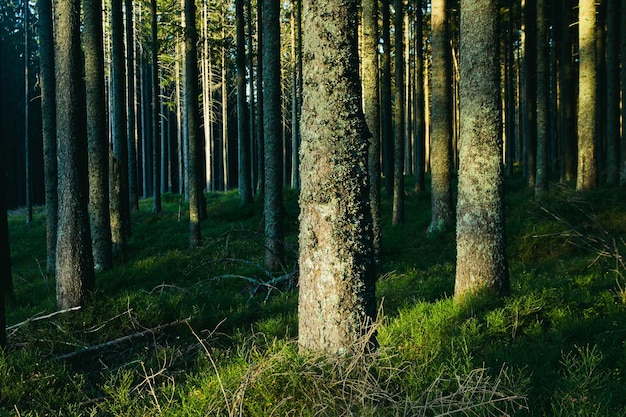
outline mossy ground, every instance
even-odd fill
[[[9,349],[0,356],[0,415],[113,415],[117,416],[162,415],[330,416],[343,415],[442,415],[453,410],[470,415],[499,415],[497,406],[508,413],[537,416],[626,416],[626,279],[622,257],[626,252],[626,195],[618,188],[603,188],[583,195],[559,184],[538,201],[518,177],[507,180],[507,237],[512,293],[506,299],[476,300],[461,307],[453,303],[455,245],[453,230],[429,237],[425,232],[430,220],[430,194],[407,193],[405,225],[393,228],[390,223],[391,200],[384,196],[383,261],[379,268],[378,295],[382,306],[377,335],[381,346],[377,353],[341,360],[300,355],[295,341],[297,330],[297,282],[291,278],[275,289],[257,284],[295,270],[297,243],[297,193],[287,189],[285,198],[288,257],[285,270],[270,274],[263,268],[262,203],[258,196],[254,206],[241,211],[236,192],[207,194],[207,219],[202,223],[203,246],[189,252],[186,206],[177,195],[164,195],[162,215],[151,214],[151,201],[143,201],[140,212],[133,214],[133,231],[125,261],[118,259],[114,270],[97,275],[97,291],[88,304],[79,310],[14,325],[55,311],[54,277],[45,271],[45,229],[43,209],[38,209],[30,226],[18,211],[9,215],[15,297],[8,303]],[[153,332],[144,331],[171,324]]]

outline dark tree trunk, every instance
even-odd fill
[[[128,186],[130,210],[134,212],[139,211],[138,185],[137,176],[137,145],[136,128],[135,95],[135,46],[133,20],[133,4],[132,0],[124,0],[125,10],[125,31],[126,53],[127,111],[128,167]]]
[[[276,270],[284,267],[283,195],[282,191],[283,181],[282,174],[283,170],[282,161],[282,128],[280,62],[280,31],[276,30],[264,31],[262,48],[263,58],[263,104],[265,168],[264,208],[265,220],[265,264],[268,269]],[[279,0],[262,0],[263,8],[263,21],[264,27],[273,28],[279,28],[280,8]]]
[[[55,46],[57,95],[57,123],[59,184],[58,182],[59,212],[56,269],[57,291],[57,304],[60,309],[70,308],[81,304],[87,292],[94,289],[95,281],[88,213],[88,176],[85,87],[81,81],[83,76],[80,37],[80,0],[56,0],[54,9],[56,26]]]
[[[200,244],[201,238],[200,220],[201,216],[200,210],[202,186],[200,186],[199,163],[199,156],[201,139],[198,97],[198,76],[196,43],[198,38],[196,29],[195,8],[195,0],[185,0],[185,64],[184,78],[185,90],[184,94],[187,120],[188,144],[188,158],[187,181],[189,191],[190,233],[190,247],[195,248]]]
[[[10,255],[10,247],[8,231],[6,191],[5,149],[1,149],[0,162],[0,355],[2,347],[6,346],[6,330],[5,299],[13,292],[12,275]],[[0,130],[0,148],[4,148],[4,139]]]
[[[383,170],[385,177],[385,188],[387,195],[393,195],[394,174],[393,153],[394,148],[393,135],[392,115],[391,48],[390,25],[390,0],[382,0],[381,4],[382,10],[382,46],[383,50],[382,54],[381,91],[381,139]]]
[[[606,181],[610,184],[616,184],[619,180],[619,172],[620,150],[619,144],[620,136],[620,86],[619,73],[620,67],[619,56],[620,52],[619,45],[619,19],[620,3],[616,1],[607,1],[607,36],[606,59],[606,161]]]
[[[265,163],[264,112],[263,71],[263,34],[264,30],[263,3],[262,1],[257,0],[257,43],[258,47],[257,56],[257,115],[258,119],[257,146],[257,186],[261,193],[264,193],[265,183]]]
[[[156,0],[151,0],[150,6],[151,20],[151,60],[150,77],[152,90],[151,113],[151,127],[152,159],[153,213],[161,213],[162,209],[161,198],[161,167],[160,160],[161,154],[159,128],[159,90],[158,63],[159,43],[157,33],[158,33],[157,20],[157,4]]]
[[[576,175],[576,144],[575,121],[574,117],[575,111],[574,96],[574,66],[572,54],[573,45],[572,34],[572,13],[573,15],[571,0],[562,0],[561,5],[561,12],[562,20],[560,26],[561,47],[560,60],[561,70],[559,80],[560,104],[560,120],[562,156],[561,177],[561,182],[569,182],[574,180]]]
[[[304,1],[303,21],[307,23],[307,32],[303,39],[303,51],[305,58],[303,72],[302,144],[300,212],[299,341],[301,349],[336,354],[362,352],[363,343],[375,343],[365,339],[376,312],[375,303],[372,221],[369,204],[368,151],[368,131],[362,110],[357,38],[357,0],[350,0],[340,3],[330,0]]]
[[[376,259],[380,259],[382,248],[381,219],[381,201],[380,188],[381,184],[380,143],[380,107],[378,50],[379,46],[379,36],[378,23],[379,17],[378,0],[366,0],[362,2],[363,10],[362,14],[363,24],[363,41],[362,76],[364,111],[366,120],[371,136],[369,140],[368,166],[370,186],[370,198],[373,223],[373,241]]]
[[[26,207],[27,211],[26,218],[26,224],[32,223],[33,213],[32,180],[31,155],[30,125],[29,121],[30,105],[30,60],[29,35],[30,15],[29,0],[24,0],[24,131],[25,183]]]
[[[547,5],[546,0],[537,0],[536,5],[536,23],[537,27],[535,48],[536,52],[536,115],[537,125],[536,168],[535,191],[537,195],[547,191],[549,182],[549,145],[550,141],[549,128],[549,66],[548,45],[549,41],[548,32]]]
[[[537,75],[536,70],[537,60],[536,47],[537,43],[536,8],[534,1],[526,1],[523,12],[525,41],[524,46],[524,53],[522,65],[522,71],[523,83],[522,90],[523,134],[526,176],[529,188],[534,188],[536,183],[537,129],[537,92],[536,88],[537,84]]]
[[[39,18],[40,62],[40,77],[42,100],[42,133],[44,157],[44,178],[46,213],[46,224],[47,272],[54,272],[56,260],[57,218],[58,205],[57,194],[57,158],[56,119],[55,84],[53,23],[52,12],[52,0],[38,0]]]
[[[509,283],[505,244],[504,187],[502,162],[501,118],[499,109],[500,91],[498,40],[498,0],[461,0],[460,93],[460,150],[459,193],[457,209],[457,262],[455,288],[455,299],[460,300],[467,294],[485,292],[506,295],[509,290]]]
[[[236,63],[237,107],[238,160],[238,189],[241,205],[248,205],[252,203],[252,195],[250,157],[250,130],[247,103],[246,90],[246,44],[245,29],[244,0],[236,0]]]
[[[85,57],[85,67],[87,127],[89,162],[89,207],[94,266],[95,270],[107,270],[113,267],[111,226],[109,208],[109,147],[107,133],[107,116],[105,98],[105,81],[104,64],[102,11],[102,0],[84,0],[84,15],[83,46]]]

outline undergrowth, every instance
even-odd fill
[[[441,415],[626,416],[626,386],[623,375],[626,362],[626,243],[626,198],[621,190],[606,188],[583,194],[559,185],[539,200],[515,178],[507,182],[507,240],[511,278],[511,295],[501,300],[477,300],[460,306],[453,303],[455,242],[453,230],[429,237],[425,232],[430,220],[430,194],[407,194],[405,224],[397,229],[390,225],[391,199],[383,197],[383,261],[379,269],[377,290],[381,307],[376,333],[380,349],[339,359],[300,353],[297,344],[297,192],[285,191],[286,263],[282,271],[270,272],[263,267],[262,200],[241,211],[237,192],[207,194],[207,218],[202,224],[203,244],[198,250],[188,251],[187,208],[178,195],[163,195],[163,214],[152,215],[150,200],[142,201],[140,212],[133,214],[133,230],[126,259],[116,259],[114,270],[98,274],[96,292],[82,308],[55,313],[54,277],[45,269],[45,228],[43,208],[38,208],[30,226],[19,211],[9,214],[15,293],[7,309],[9,346],[0,356],[0,415],[50,416],[437,416]]]

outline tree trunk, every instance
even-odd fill
[[[379,82],[379,64],[378,59],[379,37],[378,22],[379,18],[378,5],[378,0],[364,0],[362,4],[363,34],[362,73],[364,113],[371,136],[369,140],[368,165],[370,188],[370,196],[374,252],[376,259],[380,258],[382,250],[381,217],[381,201],[380,188],[381,184],[380,175],[381,171],[380,160],[380,105]]]
[[[236,0],[236,48],[237,96],[238,150],[238,188],[241,205],[248,205],[252,203],[251,169],[250,166],[250,132],[246,92],[247,81],[246,78],[246,44],[245,29],[244,0]]]
[[[282,135],[281,130],[282,122],[281,101],[280,30],[264,31],[262,48],[263,60],[263,114],[265,165],[264,207],[265,221],[265,264],[268,269],[276,270],[284,267],[283,195],[282,190],[283,185],[282,170]],[[279,28],[280,4],[278,0],[263,0],[263,21],[264,27]]]
[[[190,232],[190,247],[195,248],[201,243],[200,216],[200,194],[202,190],[200,184],[199,165],[199,157],[201,138],[199,115],[198,92],[198,76],[196,43],[198,38],[196,29],[195,0],[185,0],[185,72],[184,76],[185,90],[184,94],[187,119],[188,139],[188,158],[187,181],[189,192]]]
[[[57,188],[57,159],[56,118],[56,104],[55,99],[56,89],[54,71],[54,48],[52,6],[52,0],[38,0],[39,18],[40,62],[40,77],[42,101],[42,132],[44,159],[44,178],[46,213],[46,222],[47,272],[53,272],[55,267],[56,259],[57,220],[58,209]]]
[[[432,194],[432,220],[428,228],[429,232],[442,230],[454,222],[454,217],[452,204],[451,181],[452,168],[451,153],[451,98],[450,75],[450,48],[448,40],[447,17],[447,0],[433,0],[431,21],[432,31],[432,99],[431,121],[432,126],[431,145],[431,172]]]
[[[619,144],[620,138],[620,87],[619,72],[620,68],[619,55],[620,51],[619,46],[619,15],[620,3],[615,1],[607,1],[607,36],[606,59],[606,159],[606,181],[610,184],[616,184],[619,180],[619,172],[620,150]],[[626,54],[625,50],[622,54]]]
[[[596,121],[596,71],[595,22],[595,0],[579,0],[579,82],[578,105],[578,156],[576,189],[580,191],[591,189],[596,186],[597,178],[595,154],[596,148],[596,132],[597,128]]]
[[[84,87],[82,83],[82,54],[80,42],[80,0],[56,0],[54,9],[56,26],[55,49],[56,58],[57,112],[58,161],[59,179],[58,189],[59,203],[59,215],[56,263],[57,303],[59,309],[70,308],[82,304],[86,292],[94,289],[95,281],[87,205],[88,201],[87,141]]]
[[[415,52],[416,56],[415,81],[415,101],[414,106],[415,122],[415,140],[414,144],[415,166],[414,170],[416,178],[415,187],[415,191],[422,192],[426,190],[425,183],[426,159],[426,148],[425,144],[426,138],[426,117],[424,79],[424,71],[425,67],[424,62],[425,57],[423,43],[423,0],[417,0],[417,11],[415,31]]]
[[[536,47],[537,43],[536,10],[535,2],[532,0],[523,0],[524,42],[524,53],[522,65],[523,79],[522,88],[523,122],[524,160],[528,187],[534,189],[536,181],[537,131],[537,77],[536,68],[537,62]]]
[[[460,150],[459,191],[457,210],[457,261],[455,287],[455,300],[462,300],[467,293],[489,292],[504,295],[508,293],[509,283],[505,244],[504,192],[502,159],[501,118],[499,110],[500,88],[498,42],[498,0],[461,0],[460,93]]]
[[[130,210],[134,212],[139,211],[138,187],[137,174],[137,155],[136,146],[137,142],[136,133],[135,91],[135,49],[134,31],[133,22],[133,4],[132,0],[124,0],[125,10],[125,32],[126,54],[127,109],[128,169],[128,186]]]
[[[29,0],[24,0],[24,89],[24,131],[25,183],[26,207],[27,210],[26,221],[27,224],[32,223],[33,214],[32,183],[31,153],[29,116],[30,102],[30,60],[29,35],[30,15]]]
[[[621,50],[620,59],[620,74],[621,96],[621,109],[622,131],[620,147],[621,152],[620,165],[620,185],[626,185],[626,103],[626,6],[621,5],[621,21],[620,52]]]
[[[574,116],[575,110],[574,101],[574,66],[572,54],[572,11],[571,0],[562,0],[561,5],[561,13],[562,19],[560,27],[561,47],[560,61],[561,71],[559,79],[560,105],[560,119],[562,156],[561,177],[561,182],[569,182],[575,180],[576,158],[576,146],[575,121]]]
[[[372,222],[369,204],[369,180],[367,171],[368,151],[367,128],[361,106],[357,36],[357,1],[349,0],[340,4],[330,0],[304,1],[303,21],[307,23],[307,34],[303,39],[303,53],[306,58],[303,69],[304,95],[302,114],[302,143],[300,211],[300,249],[299,344],[301,349],[337,354],[363,351],[363,343],[375,341],[364,339],[375,316],[375,269],[373,261]]]
[[[394,145],[393,138],[392,109],[391,54],[390,21],[390,0],[381,0],[382,12],[382,63],[381,97],[381,138],[383,170],[385,177],[385,188],[387,195],[393,195],[394,174],[393,153]]]
[[[395,67],[394,122],[394,172],[393,195],[392,224],[397,225],[404,222],[404,190],[405,124],[405,113],[404,109],[405,103],[404,69],[403,22],[404,18],[403,13],[403,0],[394,0],[394,23]]]
[[[245,5],[247,12],[247,26],[248,32],[246,37],[248,52],[247,63],[249,74],[249,83],[251,90],[248,96],[248,100],[249,122],[250,126],[249,131],[249,144],[250,160],[249,164],[250,176],[250,187],[253,195],[256,189],[256,180],[257,174],[256,169],[257,163],[255,149],[256,151],[256,133],[255,110],[255,83],[254,79],[255,69],[254,64],[253,41],[254,36],[253,29],[253,12],[251,0],[245,0]],[[260,88],[256,83],[256,89]]]
[[[9,235],[7,215],[6,188],[6,163],[5,158],[6,152],[3,148],[0,157],[0,354],[2,354],[2,349],[6,344],[6,328],[5,299],[13,292],[12,275],[10,256],[10,250]],[[4,147],[5,138],[1,137],[4,133],[0,132],[0,147]]]
[[[159,106],[160,100],[159,95],[158,58],[159,48],[157,20],[157,4],[156,0],[151,0],[150,6],[151,20],[151,62],[150,75],[152,91],[151,112],[152,127],[151,130],[152,154],[153,212],[158,214],[162,212],[161,193],[161,162],[160,164],[161,151],[159,129]]]
[[[549,116],[548,111],[550,90],[549,89],[548,32],[548,25],[546,8],[547,8],[546,0],[537,0],[536,7],[537,14],[536,15],[537,32],[536,41],[536,74],[537,78],[536,87],[536,106],[537,128],[536,167],[535,192],[537,196],[543,192],[547,191],[549,182]]]
[[[83,47],[85,58],[85,73],[87,109],[87,128],[89,163],[89,206],[94,268],[99,271],[113,268],[112,249],[111,220],[109,210],[109,146],[107,134],[107,125],[105,95],[105,82],[102,15],[102,0],[84,0],[84,16]]]
[[[257,146],[257,186],[261,193],[264,193],[265,183],[265,158],[264,117],[264,112],[263,73],[263,33],[264,31],[263,2],[257,0],[257,43],[258,47],[257,56],[257,115],[258,119]]]

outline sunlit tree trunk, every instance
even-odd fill
[[[203,191],[200,185],[199,164],[199,153],[201,149],[201,137],[199,116],[197,52],[196,48],[197,38],[195,11],[195,0],[185,0],[185,58],[184,62],[185,68],[184,78],[185,90],[184,94],[187,120],[188,142],[188,158],[187,181],[189,192],[190,234],[190,248],[196,248],[201,241],[200,218],[200,208],[201,200],[199,194]]]
[[[606,60],[606,162],[606,181],[610,184],[616,184],[619,180],[619,172],[620,150],[619,142],[620,138],[620,84],[619,75],[620,67],[619,56],[620,52],[619,39],[619,21],[620,3],[616,1],[607,1],[607,37]],[[626,54],[625,50],[622,54]]]
[[[56,89],[54,71],[54,48],[52,10],[52,0],[38,0],[39,22],[40,62],[40,78],[42,102],[42,132],[44,159],[44,178],[46,213],[46,224],[47,272],[53,272],[55,267],[58,205],[57,194],[57,158],[56,149],[57,145],[56,132],[56,110],[55,93]]]
[[[540,194],[548,189],[549,179],[549,112],[549,72],[548,49],[548,21],[546,17],[547,0],[537,0],[536,5],[536,23],[537,27],[536,46],[536,107],[537,129],[536,168],[535,193]]]
[[[379,15],[378,0],[363,0],[362,5],[363,37],[362,70],[363,98],[365,118],[371,135],[369,140],[368,165],[370,188],[370,197],[374,251],[377,259],[381,256],[382,245],[381,222],[381,197],[380,193],[381,181],[380,146],[380,108],[378,47],[379,49],[379,34],[378,25]]]
[[[579,0],[579,82],[578,105],[578,156],[576,189],[580,191],[596,187],[597,177],[595,153],[596,149],[596,133],[597,129],[596,120],[596,74],[595,19],[595,0]]]
[[[392,221],[393,225],[398,225],[404,221],[404,190],[405,122],[404,102],[405,98],[404,73],[403,21],[404,21],[403,10],[403,0],[394,0],[394,20],[395,74],[394,109],[394,155],[393,159],[394,171],[393,196]]]
[[[250,160],[249,165],[251,182],[250,183],[251,192],[254,194],[256,189],[257,165],[256,142],[257,128],[255,116],[255,89],[258,88],[258,83],[255,84],[255,74],[253,42],[254,35],[253,28],[253,10],[251,0],[245,0],[245,4],[247,12],[247,30],[248,32],[246,37],[248,53],[247,60],[247,64],[249,75],[249,81],[250,91],[248,95],[248,100],[249,122],[250,126],[249,131],[249,138]]]
[[[88,213],[88,192],[87,141],[84,86],[82,82],[82,54],[80,42],[80,0],[56,0],[54,9],[56,26],[55,47],[55,71],[57,90],[57,125],[59,186],[59,212],[56,269],[57,304],[59,309],[70,308],[81,304],[87,292],[94,289],[95,281]]]
[[[113,268],[111,225],[109,207],[109,146],[107,134],[107,116],[105,98],[105,82],[102,15],[102,0],[84,0],[84,26],[82,39],[85,58],[85,74],[87,109],[87,127],[89,162],[89,205],[91,232],[94,266],[96,270],[107,270]]]
[[[301,349],[333,354],[362,353],[364,338],[375,316],[375,294],[371,212],[369,206],[369,179],[367,171],[368,149],[367,128],[362,110],[357,41],[357,1],[350,0],[340,3],[330,0],[312,1],[304,1],[303,20],[307,25],[307,32],[303,39],[303,52],[306,57],[303,70],[302,144],[300,209],[299,344]]]
[[[265,264],[268,269],[276,270],[284,267],[283,195],[282,190],[283,183],[282,172],[282,133],[281,90],[280,39],[280,31],[276,30],[264,31],[262,48],[263,60],[263,115],[265,166],[264,204],[265,226]],[[279,28],[280,4],[278,0],[263,0],[263,27]]]
[[[448,41],[447,16],[447,0],[433,0],[431,20],[432,32],[432,89],[431,122],[432,126],[431,149],[432,217],[428,230],[432,232],[444,229],[454,222],[451,187],[452,164],[451,157],[451,98],[450,75],[450,46]]]
[[[221,15],[222,34],[221,57],[221,75],[220,79],[221,91],[221,159],[222,165],[221,167],[222,189],[227,191],[230,187],[229,168],[229,161],[228,156],[229,152],[228,115],[229,110],[228,99],[227,48],[226,44],[227,40],[226,31],[226,5],[224,5]]]
[[[508,270],[505,247],[504,189],[502,160],[501,119],[499,108],[500,90],[498,39],[498,0],[461,0],[460,45],[460,144],[459,192],[457,210],[457,259],[455,289],[455,300],[462,300],[467,293],[479,293],[484,291],[501,295],[507,294],[509,289]]]

